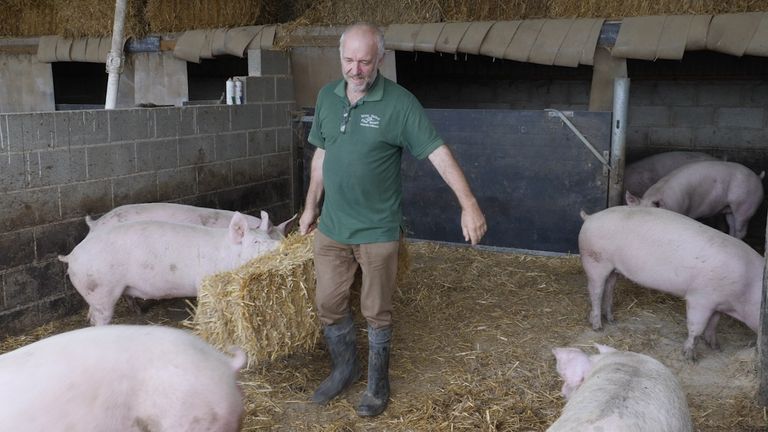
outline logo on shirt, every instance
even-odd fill
[[[380,119],[378,116],[371,114],[362,114],[361,116],[361,120],[360,125],[365,127],[378,128],[379,128],[380,123]]]

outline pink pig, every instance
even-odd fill
[[[239,431],[244,408],[241,391],[236,380],[238,371],[246,364],[245,354],[240,349],[234,349],[234,358],[224,355],[191,333],[170,327],[113,325],[75,330],[46,338],[0,356],[0,422],[3,431],[47,432],[56,431],[99,432],[110,431],[229,432]]]
[[[68,273],[73,285],[90,306],[89,317],[92,324],[97,325],[107,324],[111,320],[116,302],[122,294],[145,299],[157,299],[196,296],[202,280],[208,275],[233,269],[260,255],[278,247],[280,240],[274,240],[264,229],[249,229],[245,216],[235,212],[227,229],[154,221],[141,221],[122,223],[92,232],[67,256],[59,256],[60,260],[69,264]]]
[[[718,347],[715,331],[720,313],[725,313],[741,321],[756,332],[759,320],[764,259],[744,242],[687,217],[667,210],[655,208],[618,206],[609,208],[589,216],[582,212],[583,224],[578,238],[581,261],[588,280],[588,290],[591,302],[590,321],[594,330],[602,329],[601,315],[605,315],[609,322],[613,321],[612,306],[613,293],[618,273],[640,285],[684,298],[686,302],[688,335],[683,350],[686,359],[693,361],[696,338],[703,335],[704,341],[713,348]]]
[[[562,394],[568,401],[557,421],[546,432],[597,432],[612,431],[635,432],[661,431],[670,432],[691,432],[693,428],[685,395],[676,376],[660,362],[646,355],[630,352],[618,351],[610,347],[596,344],[600,354],[589,355],[576,348],[556,348],[552,350],[557,362],[557,372],[564,381]]]
[[[97,220],[93,220],[87,215],[85,219],[91,231],[121,223],[145,220],[151,220],[190,224],[216,228],[227,228],[235,212],[232,211],[172,203],[143,203],[125,205],[117,207],[105,214]],[[250,215],[243,215],[248,222],[249,227],[253,229],[258,228],[266,229],[274,239],[283,239],[287,232],[296,216],[274,227],[269,221],[266,226],[262,226],[262,221],[268,218],[267,212],[261,211],[261,219]]]
[[[624,186],[627,191],[636,196],[642,196],[647,190],[651,186],[659,180],[674,170],[688,163],[706,160],[717,160],[716,158],[708,154],[700,152],[682,151],[672,151],[655,154],[641,159],[626,166],[624,178]]]
[[[661,179],[647,190],[641,200],[627,191],[625,200],[629,206],[657,207],[667,209],[694,218],[702,218],[724,213],[729,226],[729,234],[740,239],[745,237],[749,220],[763,201],[763,188],[761,178],[748,168],[738,163],[718,161],[701,161],[685,164]]]

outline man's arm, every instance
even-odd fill
[[[452,189],[456,196],[462,209],[461,220],[462,231],[465,241],[470,241],[472,245],[478,244],[486,232],[487,228],[485,218],[477,202],[461,169],[452,154],[450,150],[446,145],[442,145],[433,151],[428,158],[448,186]]]
[[[305,203],[304,210],[299,221],[299,230],[302,235],[308,234],[316,228],[316,221],[319,215],[320,211],[319,205],[323,194],[323,176],[322,172],[325,150],[317,147],[311,161],[310,174],[310,180]]]

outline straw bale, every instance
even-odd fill
[[[112,34],[114,21],[115,1],[91,0],[71,0],[66,2],[54,2],[54,28],[52,34],[68,37],[97,36],[107,36]],[[143,0],[128,0],[126,7],[124,26],[124,37],[142,37],[147,34],[143,14]]]
[[[586,0],[577,2],[572,0],[548,0],[550,17],[593,17],[614,18],[659,15],[671,15],[692,14],[713,15],[729,13],[757,12],[768,10],[768,0],[733,0],[729,1],[715,0],[672,0],[662,1],[640,0]]]
[[[29,36],[53,34],[54,24],[53,2],[49,0],[6,0],[0,18],[0,35],[7,36]]]
[[[220,349],[237,344],[249,355],[249,365],[264,360],[272,360],[290,353],[308,351],[314,347],[319,336],[320,326],[314,306],[315,282],[311,242],[314,236],[303,236],[294,232],[284,240],[279,249],[261,256],[230,272],[225,272],[210,276],[204,280],[200,289],[195,314],[190,326],[201,336]],[[404,278],[409,268],[407,249],[402,241],[398,268],[400,281]]]
[[[366,2],[342,0],[295,0],[295,10],[300,12],[293,23],[300,25],[345,25],[360,21],[366,21],[382,25],[397,23],[419,23],[460,21],[509,20],[539,18],[595,17],[616,18],[635,16],[685,14],[716,14],[763,11],[768,10],[768,0],[737,0],[725,2],[717,0],[671,0],[665,1],[635,0],[586,0],[582,1],[562,0],[531,1],[527,0],[423,0]]]
[[[276,3],[272,2],[245,0],[146,0],[146,17],[150,31],[156,33],[176,32],[193,29],[203,29],[228,28],[270,23],[273,19],[276,12]]]

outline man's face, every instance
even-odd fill
[[[375,37],[368,32],[360,31],[353,31],[345,35],[341,49],[341,63],[343,75],[348,85],[348,90],[354,93],[362,93],[366,92],[377,76],[377,70],[379,61],[378,52],[378,48]]]

